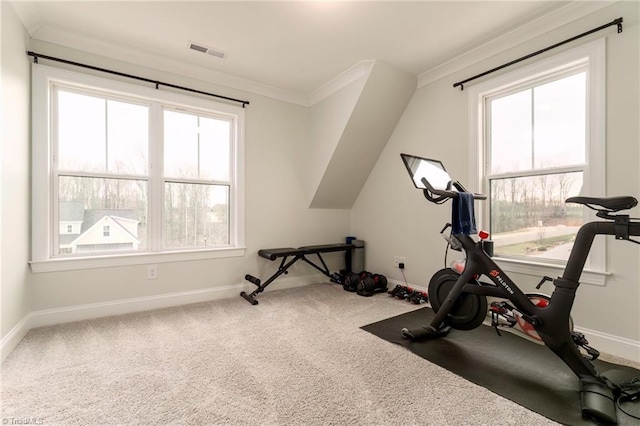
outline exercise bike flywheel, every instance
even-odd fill
[[[470,330],[480,326],[483,322],[487,314],[488,305],[486,296],[476,295],[478,294],[463,293],[458,299],[444,321],[446,325],[459,330]],[[428,288],[428,292],[432,308],[436,312],[438,312],[460,275],[449,268],[445,268],[436,272],[430,280]]]

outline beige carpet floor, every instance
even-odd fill
[[[386,342],[360,329],[364,325],[406,312],[420,307],[381,294],[368,298],[344,291],[336,284],[319,284],[311,286],[263,293],[258,306],[252,306],[240,297],[147,312],[60,325],[32,330],[2,364],[1,418],[6,425],[15,420],[31,419],[31,424],[88,425],[134,424],[163,425],[531,425],[555,424],[545,418],[422,359],[401,347]]]

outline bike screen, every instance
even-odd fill
[[[437,190],[449,190],[451,187],[451,178],[441,162],[437,160],[429,159],[406,154],[401,154],[403,161],[416,188],[421,189],[427,189],[423,183],[421,178],[425,178],[431,187]]]

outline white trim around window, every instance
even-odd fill
[[[35,273],[166,262],[197,260],[243,256],[245,252],[244,164],[244,109],[240,106],[232,105],[203,98],[170,92],[33,63],[32,74],[32,251],[31,269]],[[54,246],[59,226],[56,221],[57,213],[54,208],[55,189],[53,185],[52,144],[50,115],[52,111],[51,85],[60,85],[86,90],[97,89],[104,93],[125,96],[130,99],[168,104],[174,107],[220,114],[232,119],[235,138],[231,154],[233,161],[230,169],[231,191],[229,195],[229,246],[210,248],[163,249],[158,243],[150,244],[149,248],[143,251],[116,253],[101,253],[89,256],[76,255],[70,256],[54,256]],[[158,241],[161,228],[162,201],[157,196],[158,192],[154,192],[148,207],[149,215],[154,215],[153,227],[149,227],[150,241]],[[152,141],[158,137],[150,125],[150,170],[158,169],[162,163],[161,156]],[[158,178],[151,182],[161,182]]]
[[[486,164],[484,140],[486,136],[484,109],[486,99],[494,94],[528,84],[532,81],[543,81],[547,75],[559,75],[578,66],[587,67],[587,126],[586,133],[587,153],[582,195],[605,196],[606,187],[605,182],[606,151],[605,142],[605,89],[606,85],[605,70],[606,65],[605,48],[605,39],[601,38],[516,70],[499,76],[468,88],[469,144],[469,169],[470,191],[485,192],[489,189],[484,187],[484,171]],[[606,270],[606,243],[604,238],[595,240],[590,253],[589,263],[582,275],[581,282],[597,285],[604,285],[606,277],[610,275]],[[562,273],[564,265],[531,261],[523,259],[507,259],[495,258],[505,271],[538,276],[546,275],[554,277]],[[478,210],[478,222],[486,227],[487,213],[484,208]],[[589,220],[595,219],[595,215],[585,208]]]

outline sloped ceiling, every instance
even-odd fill
[[[311,112],[312,116],[311,143],[312,154],[308,163],[310,179],[307,193],[311,208],[324,208],[351,209],[377,160],[416,89],[416,76],[379,61],[369,63],[368,73],[341,90],[313,107]]]

